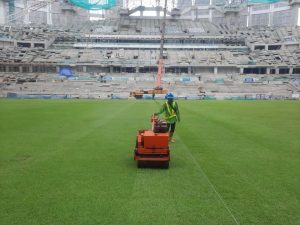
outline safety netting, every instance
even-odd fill
[[[116,0],[69,0],[69,2],[79,7],[83,8],[87,10],[101,10],[110,9],[116,5]]]
[[[248,3],[266,3],[264,4],[271,3],[276,3],[281,1],[283,0],[248,0]]]
[[[69,0],[69,2],[79,7],[83,8],[87,10],[101,10],[110,9],[116,5],[116,1],[118,0]],[[282,1],[286,1],[284,0],[248,0],[245,2],[252,3],[263,3],[261,4],[276,3]]]

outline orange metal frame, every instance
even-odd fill
[[[160,57],[158,65],[158,70],[156,82],[156,87],[159,88],[161,87],[161,81],[163,69],[163,59],[160,55]]]
[[[153,115],[151,120],[152,124],[152,130],[140,130],[137,135],[136,140],[136,147],[134,153],[134,160],[138,161],[157,162],[166,162],[170,161],[170,153],[168,140],[169,138],[169,134],[167,133],[154,133],[153,130],[156,119],[154,115]]]

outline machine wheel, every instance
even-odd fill
[[[137,161],[137,167],[140,168],[144,168],[145,166],[144,162],[142,161]]]
[[[168,169],[169,167],[169,161],[165,161],[164,163],[163,161],[162,168],[164,169]]]

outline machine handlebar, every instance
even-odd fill
[[[167,131],[167,124],[165,120],[161,119],[153,113],[151,118],[152,130],[155,133],[166,133]]]

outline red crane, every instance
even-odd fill
[[[163,19],[162,24],[161,31],[160,46],[160,50],[158,64],[158,68],[156,80],[156,87],[150,90],[140,90],[131,92],[130,95],[132,97],[139,98],[143,98],[143,95],[146,94],[165,94],[169,91],[165,89],[164,90],[161,84],[161,81],[163,73],[163,65],[164,67],[163,60],[163,53],[165,38],[166,17],[167,9],[167,0],[165,0],[164,9]]]
[[[165,37],[165,32],[166,20],[167,4],[167,0],[165,0],[165,4],[164,9],[163,19],[161,31],[160,48],[159,60],[158,65],[158,70],[156,84],[156,89],[162,89],[161,85],[161,81],[163,70],[163,52]]]

